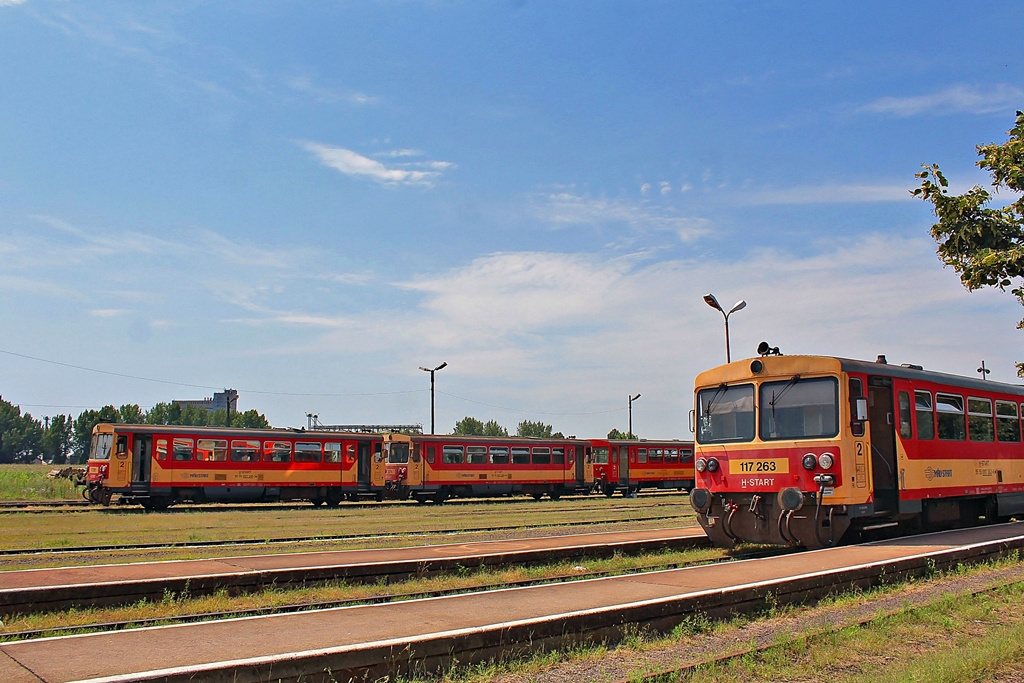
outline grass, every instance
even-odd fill
[[[0,464],[0,500],[9,501],[43,501],[81,499],[80,489],[67,479],[51,479],[47,475],[55,466],[50,465]]]
[[[266,542],[262,545],[213,548],[105,552],[72,556],[29,556],[5,558],[2,569],[19,569],[92,563],[168,559],[364,547],[386,547],[459,542],[526,535],[674,527],[694,524],[693,512],[683,495],[616,499],[593,498],[535,502],[530,499],[515,499],[502,503],[464,503],[439,506],[408,504],[292,509],[258,506],[242,510],[189,510],[182,508],[165,514],[118,510],[57,510],[30,514],[12,513],[0,516],[0,549],[41,549],[97,545],[210,541],[253,540]],[[368,538],[300,544],[273,544],[276,538],[364,535]],[[515,531],[467,533],[475,528],[518,527]],[[588,521],[596,525],[573,526]]]

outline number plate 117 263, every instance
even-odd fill
[[[773,459],[759,459],[729,460],[729,473],[737,475],[748,474],[788,474],[789,470],[789,461],[785,458],[777,458]]]

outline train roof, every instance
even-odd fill
[[[801,368],[818,365],[813,371],[826,371],[870,374],[921,382],[927,382],[990,393],[1003,393],[1024,397],[1024,386],[958,375],[925,369],[919,365],[905,364],[898,365],[875,361],[868,361],[829,356],[797,355],[792,356],[774,355],[744,359],[710,369],[698,375],[695,382],[698,386],[711,384],[715,381],[726,381],[751,378],[750,364],[754,361],[760,361],[773,376],[791,373],[798,374]],[[717,379],[709,381],[713,376]]]
[[[179,434],[205,434],[212,435],[276,437],[296,436],[319,437],[331,439],[380,436],[379,434],[366,432],[347,432],[319,430],[308,430],[304,428],[246,428],[215,426],[158,425],[148,424],[118,423],[100,422],[96,426],[108,426],[113,430],[121,432],[128,431],[140,433]]]

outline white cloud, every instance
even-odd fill
[[[404,185],[429,185],[441,176],[443,171],[455,167],[449,162],[425,162],[411,166],[405,165],[390,168],[378,161],[341,147],[334,147],[313,142],[302,142],[302,146],[308,151],[314,154],[322,164],[351,176],[369,178],[387,186]],[[416,170],[423,167],[429,168],[433,170]]]
[[[556,226],[587,224],[592,225],[603,225],[613,223],[624,223],[637,230],[646,231],[656,230],[673,232],[683,241],[690,241],[709,232],[712,225],[708,219],[681,216],[670,209],[642,203],[638,204],[625,201],[563,192],[546,196],[537,210],[539,218]]]
[[[285,80],[286,85],[291,89],[309,96],[321,103],[347,102],[356,105],[371,105],[379,103],[379,98],[362,93],[329,88],[315,83],[309,75],[295,75]]]
[[[24,4],[27,0],[0,0],[0,7],[16,6],[17,5]]]
[[[743,203],[755,205],[774,204],[848,203],[864,203],[898,201],[904,201],[912,199],[910,192],[912,188],[909,182],[896,182],[891,184],[828,184],[813,186],[797,186],[786,188],[767,188],[746,193],[737,198]]]
[[[899,117],[908,117],[920,114],[953,114],[958,113],[985,114],[1003,112],[1011,112],[1019,108],[1024,97],[1024,90],[1008,84],[998,84],[990,86],[955,85],[934,93],[922,95],[901,97],[882,97],[861,107],[858,111],[893,115]]]

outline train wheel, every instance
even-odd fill
[[[535,501],[540,501],[544,494],[540,493],[533,493],[532,496]]]
[[[550,499],[553,501],[557,501],[561,498],[562,492],[560,491],[550,491],[548,494]]]
[[[434,494],[432,499],[435,504],[442,504],[447,500],[448,496],[447,492],[440,490]]]
[[[324,505],[325,501],[322,499],[317,498],[319,499],[311,499],[311,502],[314,507],[319,507],[323,505]]]
[[[99,502],[105,506],[109,506],[111,501],[112,496],[112,492],[108,489],[102,489],[99,495]]]
[[[602,489],[602,493],[607,497],[610,498],[614,495],[615,491],[615,486],[609,484],[605,484]]]

